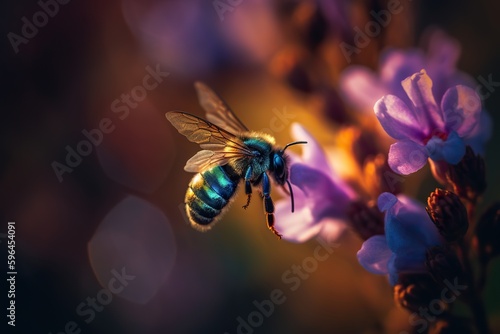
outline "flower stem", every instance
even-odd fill
[[[469,225],[467,235],[466,233],[467,239],[466,243],[469,244],[472,240],[475,229],[475,213],[477,201],[473,200],[474,201],[465,200],[467,201],[463,201],[466,207]]]
[[[489,334],[490,332],[488,323],[487,314],[483,302],[479,294],[474,277],[473,270],[469,258],[469,248],[467,243],[463,240],[459,243],[460,247],[465,274],[468,284],[470,288],[469,292],[466,296],[466,300],[472,312],[477,329],[479,334]]]

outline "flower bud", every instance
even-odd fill
[[[430,303],[440,299],[440,288],[429,274],[400,274],[398,283],[394,288],[394,300],[396,304],[412,312],[417,312],[422,308],[428,308]],[[447,307],[443,302],[443,308]]]
[[[350,219],[353,230],[364,240],[366,240],[375,235],[384,235],[384,222],[383,215],[378,208],[375,202],[366,203],[363,201],[356,201],[351,203],[348,209],[348,216]]]
[[[476,229],[476,233],[475,246],[478,252],[481,262],[485,263],[494,257],[500,255],[500,202],[496,202],[488,208],[488,209],[479,220]]]
[[[446,286],[446,281],[451,282],[458,280],[459,282],[464,280],[464,272],[460,261],[457,256],[456,252],[447,247],[437,246],[427,250],[426,259],[426,265],[433,278],[441,285]]]
[[[475,155],[471,147],[467,146],[465,155],[461,161],[456,165],[450,165],[450,167],[446,173],[447,182],[452,186],[453,191],[459,196],[470,201],[475,202],[480,195],[483,194],[487,186],[486,180],[484,159],[480,155]]]
[[[467,211],[465,207],[458,196],[452,192],[438,188],[428,197],[426,210],[442,236],[449,242],[457,241],[465,235],[468,229],[468,220]]]

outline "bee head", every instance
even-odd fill
[[[287,183],[289,192],[291,197],[291,211],[294,212],[294,200],[292,188],[290,183],[288,179],[288,173],[287,158],[284,154],[285,150],[290,146],[298,144],[305,144],[308,142],[302,141],[296,141],[298,142],[293,142],[286,145],[282,150],[276,151],[271,154],[271,164],[270,169],[272,172],[274,178],[279,185],[284,186],[285,183]]]

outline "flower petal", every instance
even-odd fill
[[[318,222],[314,220],[311,210],[307,206],[303,206],[297,209],[292,213],[290,209],[290,205],[288,200],[278,200],[275,206],[275,224],[274,226],[279,233],[282,234],[283,238],[289,241],[300,243],[307,241],[319,233],[322,227]]]
[[[427,153],[432,160],[439,161],[444,160],[451,164],[457,164],[463,157],[465,153],[465,145],[462,139],[458,135],[457,133],[453,131],[449,135],[446,141],[434,136],[429,141],[426,146]]]
[[[492,136],[493,128],[491,116],[484,110],[482,110],[479,124],[476,125],[476,126],[468,137],[464,139],[465,144],[471,146],[474,152],[477,154],[484,156],[485,150],[485,145]]]
[[[301,189],[295,185],[291,183],[292,190],[294,199],[294,208],[295,210],[299,210],[304,207],[309,207],[310,205],[309,200]],[[280,193],[284,194],[283,199],[285,199],[288,203],[289,210],[291,213],[291,203],[292,205],[291,195],[287,186],[286,185],[278,188],[282,188]],[[286,194],[285,192],[286,189]]]
[[[475,87],[476,85],[474,79],[465,73],[457,70],[456,65],[461,52],[461,48],[460,44],[456,39],[449,36],[444,32],[440,30],[435,30],[430,36],[428,51],[428,60],[426,69],[433,82],[433,93],[437,101],[441,101],[444,94],[450,87],[461,84],[471,87]]]
[[[333,182],[330,177],[326,175],[322,172],[316,169],[303,164],[298,163],[293,165],[290,169],[290,181],[304,192],[313,213],[315,219],[319,220],[326,217],[343,218],[345,214],[350,198],[341,186]]]
[[[385,231],[388,245],[391,250],[399,256],[403,256],[407,254],[421,253],[425,254],[426,249],[432,246],[438,245],[442,242],[438,231],[429,217],[422,204],[403,195],[400,195],[396,204],[386,213],[385,220]]]
[[[329,243],[333,243],[339,239],[343,234],[347,228],[347,224],[344,220],[338,219],[326,218],[319,221],[322,227],[319,233],[320,236]]]
[[[394,268],[398,273],[419,272],[425,271],[426,267],[425,263],[426,257],[426,249],[421,249],[418,251],[412,251],[407,253],[395,254],[394,261],[390,264],[392,264]]]
[[[399,279],[399,275],[395,265],[396,254],[395,256],[394,252],[388,264],[389,276],[389,281],[392,287],[393,286],[394,286],[398,283]]]
[[[380,64],[380,75],[382,82],[386,84],[391,94],[401,97],[406,95],[400,83],[406,78],[419,71],[425,67],[425,57],[423,51],[417,48],[413,48],[408,50],[394,49],[390,49],[382,53]]]
[[[455,66],[459,58],[461,51],[461,47],[459,42],[444,32],[443,30],[438,29],[433,31],[430,37],[428,50],[428,54],[429,62],[434,66],[439,67],[442,71],[447,73],[451,73],[455,70]]]
[[[391,260],[392,253],[387,244],[385,236],[381,235],[377,235],[371,237],[365,241],[362,245],[361,249],[357,253],[357,257],[359,262],[366,270],[371,272],[375,274],[385,274],[389,273],[388,265],[390,258]]]
[[[444,118],[446,125],[447,131],[455,131],[462,137],[468,136],[480,121],[481,101],[476,92],[470,88],[462,85],[458,85],[447,90],[441,102],[441,108],[444,114]]]
[[[388,192],[383,192],[385,193],[380,194],[378,198],[377,203],[378,207],[381,212],[384,212],[388,210],[394,206],[398,201],[397,197],[393,194]]]
[[[389,268],[389,280],[392,287],[397,284],[399,280],[399,274],[410,273],[421,273],[426,271],[427,269],[425,264],[426,254],[425,252],[417,252],[419,253],[399,254],[393,254],[393,256],[389,262],[388,266]]]
[[[297,123],[293,123],[291,127],[292,137],[297,141],[307,141],[307,144],[301,145],[302,149],[302,162],[308,165],[313,166],[328,175],[332,172],[328,161],[324,151],[320,145],[317,141],[301,124]]]
[[[374,106],[374,112],[385,131],[392,137],[396,139],[412,139],[418,142],[422,142],[426,135],[426,134],[422,132],[418,117],[399,97],[392,95],[386,95],[379,99]]]
[[[408,175],[417,171],[423,167],[427,161],[428,155],[425,147],[410,140],[402,140],[391,145],[388,156],[388,164],[394,172],[404,175]]]
[[[444,122],[442,113],[435,101],[432,91],[432,81],[424,69],[417,73],[416,73],[402,81],[402,85],[408,96],[413,103],[415,107],[418,120],[418,124],[424,133],[428,135],[434,130],[438,129],[444,131]]]
[[[383,85],[378,77],[373,72],[366,68],[361,66],[349,66],[342,74],[340,80],[340,85],[341,93],[348,102],[358,108],[358,109],[371,111],[376,101],[382,96],[388,93],[388,89]]]

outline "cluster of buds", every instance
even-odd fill
[[[444,246],[439,246],[433,247],[427,250],[426,259],[426,264],[429,272],[432,276],[440,285],[444,285],[444,282],[453,280],[464,281],[464,271],[463,266],[457,252],[457,248],[449,246],[461,242],[465,236],[469,227],[469,223],[467,211],[459,196],[450,191],[437,188],[428,196],[426,211],[441,235],[449,244]]]
[[[467,211],[465,207],[458,196],[453,192],[437,188],[428,198],[426,210],[442,236],[449,242],[454,242],[459,240],[465,236],[469,226]]]
[[[440,296],[441,290],[434,280],[432,276],[424,273],[425,274],[410,274],[400,275],[398,284],[394,286],[394,300],[396,304],[412,312],[418,312],[424,308],[428,308],[431,303],[435,300],[440,300]],[[448,306],[443,301],[442,306],[444,310]]]
[[[457,249],[451,246],[463,238],[467,232],[469,226],[468,221],[467,210],[457,195],[450,191],[441,189],[437,189],[429,195],[426,211],[443,238],[448,244],[432,247],[427,250],[426,261],[427,273],[411,274],[400,275],[398,283],[394,288],[394,297],[397,304],[415,313],[423,307],[428,307],[429,303],[441,299],[441,291],[452,282],[465,283],[465,278],[463,265],[457,253]],[[445,317],[450,316],[444,311],[438,319],[443,326],[433,326],[440,329],[436,333],[445,333]],[[447,309],[448,305],[443,303],[443,310]]]
[[[394,288],[395,301],[401,306],[411,311],[416,312],[427,305],[432,298],[436,298],[437,290],[442,290],[451,282],[469,287],[464,300],[471,302],[472,308],[478,308],[478,298],[474,296],[482,287],[486,276],[480,278],[480,283],[476,285],[468,256],[468,240],[467,233],[473,221],[469,221],[473,212],[469,212],[464,204],[468,204],[472,211],[478,199],[484,192],[486,188],[485,167],[483,158],[473,152],[471,148],[467,147],[463,158],[457,165],[452,165],[445,162],[432,163],[432,171],[437,180],[447,185],[448,190],[438,188],[429,195],[427,202],[426,211],[439,232],[443,240],[441,245],[432,247],[427,250],[425,263],[427,268],[426,273],[400,275],[398,283]],[[500,201],[492,205],[482,216],[476,226],[471,226],[474,230],[474,243],[484,272],[487,265],[492,258],[500,254]],[[429,333],[474,333],[469,319],[453,317],[446,309],[449,305],[443,305],[444,312],[436,318],[430,329]],[[473,312],[477,327],[481,333],[488,333],[488,327],[484,312],[481,308]]]
[[[476,155],[470,146],[467,146],[465,154],[461,161],[458,164],[454,165],[449,164],[444,161],[434,162],[431,163],[431,169],[434,176],[439,182],[445,185],[462,199],[475,203],[479,197],[483,194],[487,186],[485,168],[485,161],[480,155]]]

